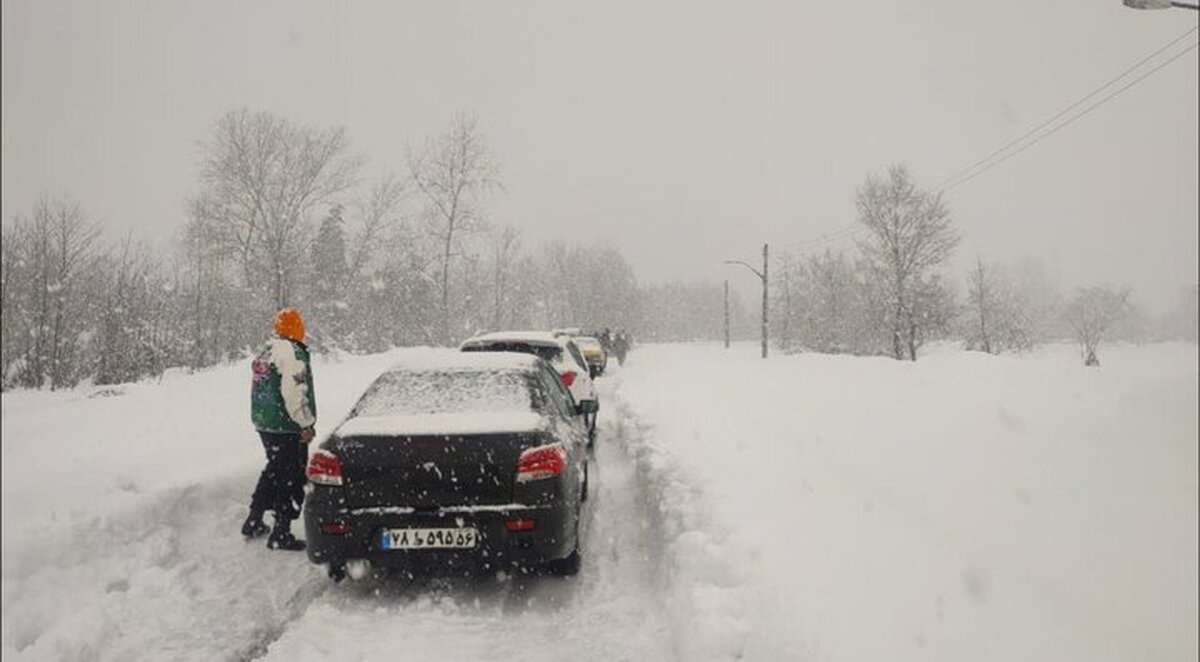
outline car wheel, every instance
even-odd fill
[[[561,577],[572,576],[576,575],[580,569],[581,561],[581,556],[579,550],[579,515],[582,513],[577,512],[576,527],[575,526],[576,538],[576,543],[575,547],[570,554],[566,557],[552,561],[547,564],[547,568],[550,574]]]
[[[340,583],[346,579],[347,575],[346,569],[343,563],[331,563],[328,566],[327,573],[330,579],[335,583]]]
[[[581,559],[577,548],[567,557],[549,562],[549,570],[552,575],[561,577],[572,576],[576,575],[580,569]]]

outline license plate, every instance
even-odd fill
[[[408,549],[463,549],[474,548],[477,543],[478,534],[476,528],[459,527],[455,528],[428,528],[384,529],[381,533],[381,548],[385,550]]]

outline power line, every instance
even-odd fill
[[[939,192],[953,188],[969,181],[1006,161],[1010,158],[1033,146],[1091,112],[1144,80],[1159,70],[1200,46],[1200,42],[1197,42],[1146,72],[1132,81],[1073,115],[1032,141],[1011,152],[980,170],[948,186],[943,187]]]
[[[819,237],[812,239],[794,243],[793,246],[803,246],[816,245],[838,241],[845,237],[853,234],[857,229],[856,224],[852,224],[830,233],[826,233]]]
[[[786,251],[811,249],[818,246],[835,243],[852,238],[861,230],[857,223],[853,223],[839,229],[812,239],[788,243],[780,245],[781,249]]]
[[[1057,120],[1076,108],[1085,103],[1149,61],[1171,48],[1197,31],[1200,26],[1193,27],[1157,49],[1137,62],[1054,115],[1012,140],[997,148],[981,159],[954,174],[935,187],[936,191],[948,190],[974,176],[969,177],[960,181],[956,181],[1024,140]]]
[[[1195,26],[1165,44],[1054,115],[996,149],[978,161],[959,171],[934,188],[937,193],[952,189],[969,181],[1038,143],[1116,97],[1197,47],[1200,42],[1193,44],[1121,87],[1058,124],[1045,133],[995,161],[994,158],[1055,122],[1121,80],[1134,71],[1196,32],[1200,26]],[[793,250],[840,242],[853,237],[863,229],[855,223],[813,239],[786,244],[785,249]]]

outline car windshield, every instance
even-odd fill
[[[469,345],[463,348],[463,351],[472,352],[488,351],[507,352],[516,352],[534,355],[553,363],[559,361],[561,354],[561,348],[554,346],[537,345],[519,341],[496,341]]]
[[[408,371],[397,371],[384,374],[371,385],[354,408],[353,416],[471,412],[531,411],[533,400],[527,378],[517,371],[485,371],[416,372]]]

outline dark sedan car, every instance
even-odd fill
[[[387,370],[367,389],[348,417],[313,454],[307,469],[309,491],[304,509],[309,560],[327,566],[331,578],[362,577],[373,568],[400,569],[413,574],[469,574],[544,566],[556,574],[575,574],[579,568],[579,508],[587,493],[587,434],[582,421],[589,403],[577,407],[556,373],[540,358],[522,354],[433,352]]]

